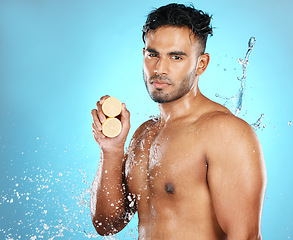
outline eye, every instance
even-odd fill
[[[158,57],[158,54],[156,53],[149,53],[148,56],[149,58]]]
[[[175,55],[171,57],[173,58],[171,59],[178,60],[182,60],[182,57]]]

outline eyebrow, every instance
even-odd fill
[[[170,56],[178,55],[181,56],[187,56],[187,54],[185,52],[181,51],[173,51],[167,54]],[[145,49],[147,50],[145,51],[150,52],[157,54],[159,54],[159,52],[154,49],[150,48]]]
[[[167,54],[172,56],[173,55],[177,55],[186,56],[188,55],[184,52],[182,51],[173,51],[175,52],[171,52]]]
[[[156,53],[154,54],[159,54],[159,52],[154,49],[150,48],[147,48],[146,51],[149,52]]]

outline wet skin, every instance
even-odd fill
[[[162,27],[146,35],[146,45],[144,51],[144,79],[151,98],[159,102],[160,117],[157,121],[150,120],[141,125],[132,138],[128,151],[124,155],[124,144],[130,127],[129,120],[130,115],[124,104],[121,117],[123,128],[121,133],[117,138],[109,139],[101,134],[101,123],[106,120],[101,110],[101,105],[107,96],[101,98],[96,109],[92,111],[94,137],[101,149],[101,159],[91,192],[91,210],[93,223],[98,233],[104,235],[114,234],[124,228],[134,213],[138,210],[139,226],[139,239],[199,239],[203,240],[224,239],[261,239],[260,230],[260,220],[266,180],[266,174],[261,147],[254,132],[246,122],[234,116],[224,107],[211,101],[202,95],[198,88],[198,78],[205,70],[209,61],[209,54],[202,54],[198,41],[187,28]]]

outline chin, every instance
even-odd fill
[[[150,95],[151,98],[154,102],[159,103],[164,103],[168,102],[168,100],[159,96]]]
[[[183,96],[173,96],[173,97],[168,94],[164,94],[163,96],[161,95],[160,97],[160,94],[150,94],[151,99],[155,102],[158,103],[167,103],[172,102],[182,97]]]

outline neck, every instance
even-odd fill
[[[163,124],[174,121],[178,119],[182,119],[193,114],[197,114],[197,113],[199,109],[201,100],[203,97],[200,91],[199,90],[197,85],[195,85],[189,92],[180,98],[174,101],[166,103],[162,103],[158,104],[159,107],[162,124]]]

